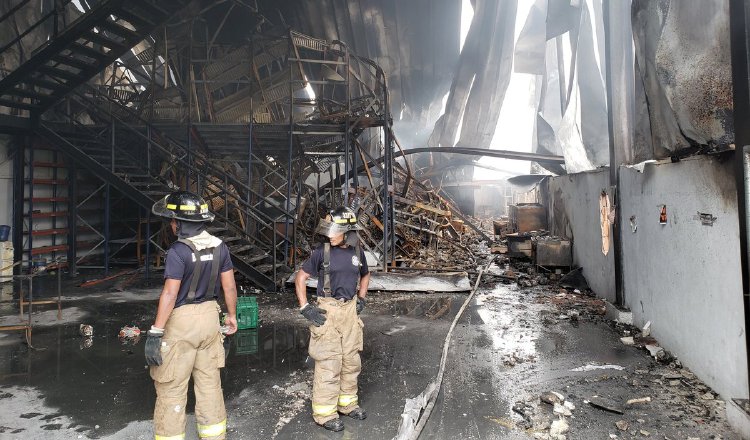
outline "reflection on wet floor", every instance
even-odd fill
[[[151,419],[155,397],[155,392],[144,361],[143,348],[145,341],[121,340],[117,335],[124,325],[135,325],[145,329],[153,318],[154,306],[151,302],[121,304],[101,303],[91,309],[86,322],[93,326],[94,332],[89,344],[79,334],[79,323],[74,323],[52,327],[35,327],[33,343],[37,350],[30,350],[20,340],[0,346],[0,387],[23,386],[35,388],[44,398],[44,404],[52,412],[61,411],[78,425],[87,429],[100,425],[96,432],[87,432],[91,436],[102,436],[119,431],[132,421]],[[243,330],[230,338],[230,349],[222,377],[228,400],[250,383],[287,376],[291,372],[305,367],[309,332],[305,327],[271,324],[248,330]],[[192,407],[195,399],[190,392],[188,406]],[[68,426],[51,426],[46,429],[67,429]]]
[[[433,296],[429,296],[396,298],[388,302],[384,310],[376,309],[378,313],[388,313],[394,316],[404,316],[420,318],[423,317],[434,320],[439,319],[449,320],[453,318],[460,308],[463,301],[462,296]]]

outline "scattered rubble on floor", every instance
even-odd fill
[[[626,405],[632,405],[651,402],[651,397],[645,397],[641,398],[637,398],[631,399],[626,402]]]
[[[90,325],[84,324],[80,324],[79,327],[79,334],[84,337],[92,337],[93,335],[93,327]]]
[[[624,410],[620,404],[610,399],[604,398],[597,396],[592,396],[584,402],[589,404],[594,407],[600,409],[618,414],[624,414]]]
[[[601,365],[599,364],[587,364],[587,365],[572,369],[571,371],[576,372],[584,372],[598,370],[605,370],[609,369],[620,370],[624,370],[624,367],[618,365],[606,364]]]
[[[136,326],[125,326],[121,328],[118,334],[118,338],[122,345],[137,345],[141,338],[141,330]]]

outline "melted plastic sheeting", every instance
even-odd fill
[[[669,157],[679,150],[696,145],[723,145],[732,143],[734,139],[728,3],[721,0],[708,0],[696,2],[633,0],[632,21],[636,60],[636,114],[646,108],[648,117],[636,121],[635,149],[653,151],[653,157],[659,159]]]

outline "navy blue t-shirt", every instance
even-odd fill
[[[169,279],[180,280],[181,283],[176,301],[175,308],[188,303],[188,295],[195,266],[195,257],[191,248],[187,245],[178,241],[171,246],[166,255],[164,278]],[[211,248],[203,258],[201,274],[196,289],[195,299],[191,303],[200,303],[218,298],[221,287],[220,279],[217,279],[214,292],[206,295],[208,288],[213,257]],[[234,269],[231,260],[229,250],[225,243],[221,243],[219,255],[220,260],[219,269],[219,274]]]
[[[351,246],[344,248],[331,246],[330,254],[330,285],[332,293],[332,297],[336,298],[351,299],[357,294],[356,289],[358,279],[363,276],[369,273],[369,271],[363,249],[358,259],[355,255],[355,247]],[[324,245],[321,245],[313,251],[309,258],[302,266],[303,271],[314,276],[317,275],[317,296],[323,296],[323,261]]]

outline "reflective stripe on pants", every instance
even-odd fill
[[[347,407],[351,405],[359,403],[358,402],[358,396],[356,395],[349,395],[343,394],[339,396],[338,401],[338,406],[341,407]]]
[[[324,417],[332,415],[337,412],[337,405],[318,405],[314,403],[312,404],[313,414],[315,415]]]
[[[155,435],[155,440],[183,440],[185,439],[185,435],[183,432],[183,434],[172,436],[165,436]]]
[[[226,433],[226,419],[218,423],[210,425],[206,425],[198,424],[197,428],[200,439],[214,438],[222,435]]]

